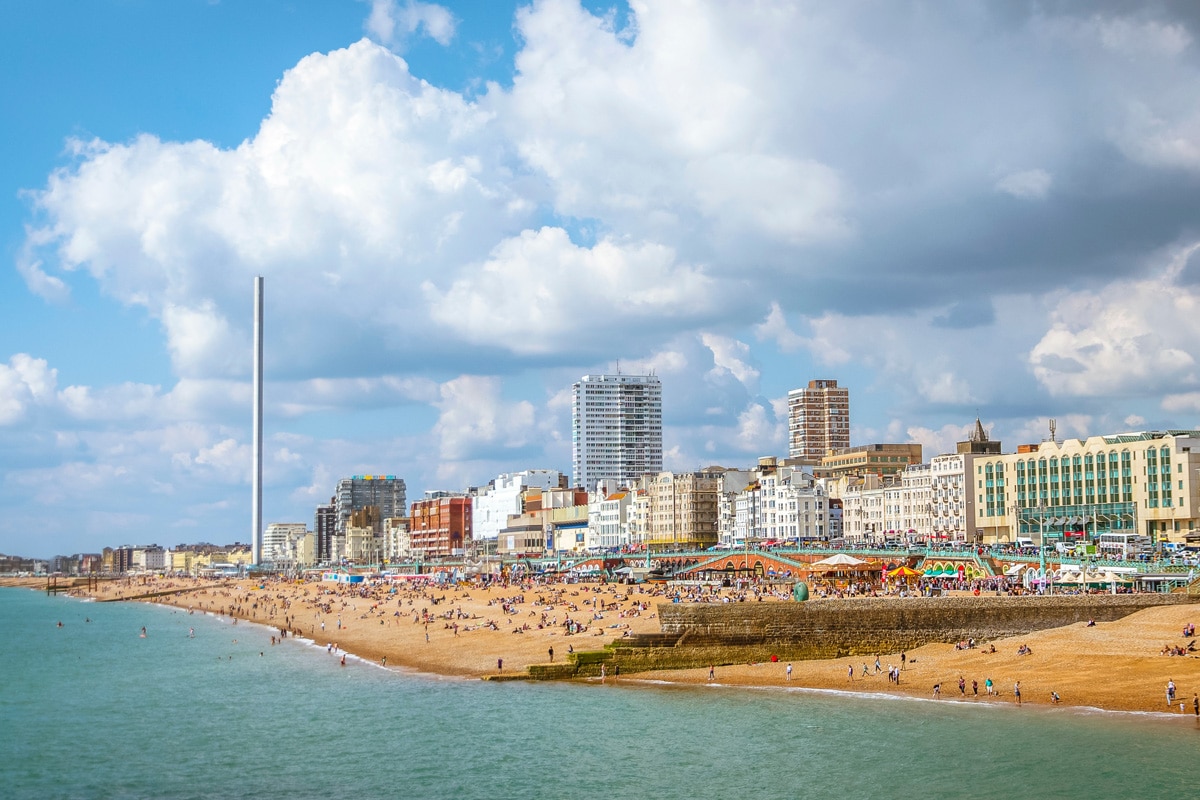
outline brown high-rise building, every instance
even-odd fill
[[[849,390],[838,386],[836,380],[810,380],[806,388],[791,390],[788,394],[789,458],[815,463],[832,450],[844,449],[850,447]]]

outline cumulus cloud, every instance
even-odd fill
[[[1164,266],[1144,279],[1113,283],[1099,291],[1060,296],[1052,312],[1050,328],[1028,355],[1036,378],[1054,395],[1083,396],[1109,395],[1115,392],[1198,385],[1200,375],[1196,368],[1200,332],[1200,295],[1191,287],[1178,285],[1178,278],[1197,244],[1182,250]]]
[[[371,0],[371,10],[364,27],[373,38],[386,45],[391,46],[402,43],[405,38],[421,31],[442,45],[448,45],[454,37],[457,25],[453,14],[443,6],[412,0],[402,3],[397,0]]]
[[[700,340],[713,353],[714,370],[727,372],[739,381],[752,393],[756,393],[760,371],[750,363],[751,357],[749,346],[745,343],[731,338],[710,333],[701,333]]]
[[[653,244],[625,245],[606,239],[589,248],[575,245],[563,229],[545,227],[501,242],[483,264],[468,270],[443,292],[431,280],[422,285],[434,320],[470,342],[499,345],[521,355],[554,352],[563,348],[562,336],[574,342],[585,338],[585,331],[611,343],[632,327],[654,326],[667,319],[678,326],[709,312],[717,301],[715,284],[698,268],[678,264],[671,249]]]
[[[804,338],[795,333],[789,326],[785,315],[777,301],[770,304],[768,315],[764,321],[755,327],[755,334],[760,341],[774,341],[781,352],[787,353],[794,352],[806,346],[807,342]]]
[[[57,371],[50,368],[45,360],[33,358],[23,352],[11,356],[8,365],[0,364],[0,425],[10,425],[23,420],[31,407],[40,404],[44,404],[53,399],[57,378]]]
[[[479,457],[498,449],[516,449],[524,446],[534,422],[534,406],[527,401],[507,402],[502,398],[500,382],[493,378],[474,376],[462,376],[442,385],[438,403],[439,417],[433,428],[433,432],[439,443],[441,458],[445,461],[460,461]]]

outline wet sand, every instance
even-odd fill
[[[363,598],[357,588],[324,583],[257,583],[156,579],[102,582],[97,598],[186,589],[193,591],[153,598],[153,602],[235,617],[297,632],[324,647],[334,646],[362,658],[436,674],[475,677],[499,674],[522,674],[530,664],[548,663],[552,647],[555,661],[565,660],[569,650],[595,650],[624,633],[658,632],[657,605],[664,601],[662,590],[652,585],[557,584],[522,587],[400,589],[394,595],[382,590]],[[878,653],[882,671],[874,673],[874,657],[793,662],[792,682],[786,681],[786,661],[715,667],[716,682],[722,685],[788,686],[933,697],[933,685],[941,683],[940,699],[1014,704],[1014,684],[1020,680],[1023,704],[1051,705],[1051,692],[1057,692],[1063,705],[1193,715],[1192,695],[1200,691],[1200,655],[1164,656],[1161,648],[1192,642],[1181,635],[1186,623],[1200,621],[1200,606],[1170,606],[1143,610],[1118,621],[1075,625],[984,643],[971,650],[956,650],[953,645],[933,644],[909,651],[899,684],[887,680],[888,666],[900,664],[900,653]],[[683,684],[709,683],[707,668],[623,675],[617,681],[650,679]],[[1169,679],[1177,684],[1177,702],[1168,708],[1165,691]],[[990,677],[999,695],[988,696],[984,687]],[[1031,655],[1016,655],[1021,644],[1029,645]],[[965,681],[965,695],[959,692],[959,676]],[[854,681],[847,679],[848,666],[854,667]],[[581,629],[569,632],[568,619]],[[261,633],[268,646],[271,631]]]

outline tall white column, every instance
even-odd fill
[[[262,457],[263,387],[263,300],[264,280],[262,276],[256,276],[254,280],[254,335],[253,380],[252,507],[252,524],[251,557],[254,566],[262,563]]]

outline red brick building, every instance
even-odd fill
[[[464,496],[451,496],[438,494],[413,503],[411,507],[411,545],[413,553],[424,558],[433,558],[461,555],[464,546],[472,537],[472,499]]]

